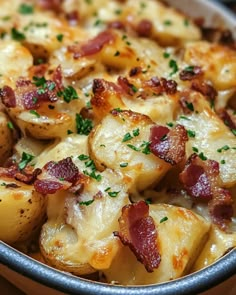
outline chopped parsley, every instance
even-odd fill
[[[45,89],[46,85],[46,81],[47,82],[45,78],[43,77],[41,77],[33,76],[33,84],[34,84],[38,87],[44,87]]]
[[[226,145],[222,147],[218,149],[217,148],[217,152],[221,153],[222,151],[226,151],[230,149],[231,148],[227,145]]]
[[[7,124],[7,127],[11,130],[15,129],[14,128],[13,123],[9,121]]]
[[[82,154],[78,156],[79,160],[84,161],[85,167],[90,169],[88,170],[84,170],[83,173],[88,176],[97,180],[97,181],[101,181],[102,177],[100,174],[96,174],[96,167],[94,161],[87,155]]]
[[[56,37],[59,42],[62,42],[64,37],[64,35],[62,34],[58,34]]]
[[[102,24],[102,20],[98,19],[97,19],[94,24],[94,26],[98,26]]]
[[[189,118],[183,115],[181,115],[180,118],[186,120],[191,120]]]
[[[166,26],[168,26],[172,25],[172,21],[170,20],[166,20],[162,23]]]
[[[151,198],[147,198],[145,201],[146,204],[148,205],[152,204],[152,199]]]
[[[77,133],[83,135],[88,135],[92,129],[93,127],[92,121],[90,119],[84,118],[79,114],[76,114],[76,125]]]
[[[129,144],[127,144],[128,147],[136,151],[140,151],[140,148],[137,148],[136,146]]]
[[[221,160],[221,162],[219,163],[224,164],[227,162],[224,160],[225,159]]]
[[[67,135],[73,134],[73,131],[69,130],[67,130]]]
[[[135,151],[140,152],[141,152],[147,155],[151,153],[150,148],[150,142],[143,141],[143,143],[139,146],[141,147],[137,147],[131,144],[127,144],[127,146]]]
[[[160,221],[160,223],[162,223],[168,220],[168,217],[167,216],[163,217]]]
[[[119,15],[123,12],[122,11],[121,9],[117,9],[113,12],[117,15]]]
[[[30,154],[24,152],[23,151],[22,156],[20,163],[18,165],[19,169],[22,170],[26,167],[28,163],[32,161],[34,158],[34,156]]]
[[[189,137],[194,138],[196,135],[195,131],[189,130],[187,130],[187,133]]]
[[[200,159],[204,161],[208,159],[207,158],[203,153],[202,151],[199,155],[198,155]]]
[[[86,3],[90,5],[91,3],[92,5],[93,0],[84,0],[85,2]]]
[[[189,20],[188,19],[184,19],[184,26],[187,26],[185,27],[189,26]]]
[[[172,70],[172,73],[171,71],[170,76],[174,75],[179,69],[176,61],[172,59],[169,61],[169,66]]]
[[[231,131],[234,135],[235,137],[236,135],[236,129],[231,129]]]
[[[126,163],[120,163],[120,167],[123,168],[128,166],[128,165],[127,161]]]
[[[94,199],[90,199],[92,200],[84,201],[79,202],[79,206],[80,205],[88,206],[94,202]]]
[[[24,3],[23,3],[19,6],[18,11],[19,13],[25,15],[31,14],[34,13],[34,7],[32,5]]]
[[[132,131],[132,133],[133,134],[132,136],[129,132],[125,134],[122,140],[122,142],[126,142],[132,139],[134,138],[132,137],[137,137],[139,134],[139,128],[138,128]]]
[[[29,113],[30,113],[38,118],[40,117],[40,114],[35,110],[30,110]]]
[[[194,111],[194,107],[192,103],[187,101],[185,101],[185,104],[187,108],[191,111]]]
[[[197,149],[199,148],[193,147],[192,146],[192,150],[197,153],[198,153],[199,150]]]
[[[76,91],[73,87],[69,85],[70,86],[67,86],[64,90],[56,92],[58,96],[63,98],[65,102],[69,103],[73,100],[78,99],[78,95]]]
[[[169,122],[165,124],[168,125],[166,126],[172,127],[175,125],[171,122]]]
[[[166,52],[164,52],[163,55],[164,58],[169,58],[170,57],[170,53]]]
[[[191,72],[193,72],[194,68],[194,66],[188,66],[184,68],[184,71]]]
[[[114,191],[112,192],[108,192],[108,195],[113,198],[117,197],[117,195],[118,195],[120,191]]]
[[[22,41],[26,39],[25,35],[21,32],[16,29],[17,28],[12,28],[11,31],[11,35],[12,39],[18,41]]]

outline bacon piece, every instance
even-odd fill
[[[41,174],[42,170],[38,168],[34,170],[33,169],[32,167],[26,167],[22,170],[21,170],[17,167],[19,166],[15,164],[8,167],[6,168],[0,167],[0,176],[11,178],[22,182],[28,184],[33,184],[39,174]]]
[[[191,89],[199,92],[205,96],[212,101],[214,101],[218,94],[215,88],[207,83],[196,80],[192,82]]]
[[[37,1],[39,6],[43,9],[47,10],[51,10],[55,12],[60,12],[62,10],[61,6],[62,0],[39,0]]]
[[[74,184],[77,182],[79,175],[79,171],[77,167],[73,162],[71,158],[72,157],[66,157],[68,158],[62,160],[58,162],[55,162],[51,161],[47,163],[44,167],[44,168],[49,174],[50,175],[56,177],[56,178],[61,180],[70,182],[70,183]]]
[[[150,37],[152,32],[153,25],[151,21],[147,19],[144,19],[140,21],[137,26],[136,29],[137,32],[140,37]]]
[[[193,67],[190,68],[192,69],[186,69],[182,70],[179,74],[180,79],[184,81],[190,81],[194,79],[198,78],[203,75],[203,72],[201,67],[197,66],[193,66]]]
[[[145,267],[148,272],[153,272],[156,267],[157,269],[161,261],[161,256],[158,249],[157,239],[158,235],[153,218],[149,214],[149,206],[143,201],[139,201],[139,202],[124,206],[122,209],[122,214],[119,220],[120,232],[114,232],[114,235],[119,237],[121,241],[124,245],[128,245],[131,250],[135,255],[138,261],[140,261]]]
[[[71,26],[77,26],[79,23],[80,17],[78,11],[74,10],[75,11],[72,11],[66,14],[66,18]]]
[[[53,73],[52,80],[56,83],[57,89],[61,90],[63,87],[62,78],[63,80],[61,65],[59,65],[54,71]]]
[[[68,47],[68,51],[73,53],[74,55],[73,54],[74,59],[77,59],[81,57],[93,55],[101,51],[105,45],[113,42],[115,38],[114,33],[113,35],[112,31],[107,30],[100,33],[94,38],[90,40],[86,43],[82,45],[73,45]]]
[[[185,169],[180,173],[179,178],[188,194],[196,200],[208,202],[208,208],[212,219],[214,223],[218,225],[222,230],[226,229],[227,224],[230,222],[233,215],[233,201],[231,195],[229,191],[220,187],[221,183],[219,167],[219,163],[213,160],[207,160],[205,161],[201,160],[197,154],[192,154],[186,164]]]
[[[164,93],[171,94],[175,94],[177,91],[177,83],[173,80],[168,80],[164,78],[159,79],[158,77],[152,77],[150,80],[146,81],[145,80],[143,87],[146,89],[144,90],[149,89],[156,94],[160,94],[166,92]]]
[[[0,88],[0,99],[1,99],[3,104],[7,107],[9,108],[13,108],[16,107],[16,99],[15,94],[12,88],[8,86],[4,86],[1,90]]]
[[[125,30],[125,24],[122,22],[118,20],[114,20],[116,21],[112,21],[108,23],[108,28],[110,29]]]
[[[236,119],[235,115],[233,115],[232,111],[224,109],[225,110],[222,110],[218,113],[220,118],[222,119],[226,126],[228,126],[230,129],[235,130],[236,130]]]
[[[44,76],[48,68],[48,64],[47,64],[43,63],[45,64],[40,64],[32,66],[30,69],[30,74],[33,78],[33,76],[42,77]],[[19,80],[16,82],[19,83]],[[25,81],[27,81],[26,79]],[[18,85],[19,87],[19,84]]]
[[[127,95],[133,96],[137,90],[136,89],[134,85],[129,82],[127,78],[119,76],[118,79],[118,85],[120,86],[124,93],[129,94]]]
[[[171,164],[171,165],[175,165],[181,162],[185,155],[185,144],[188,140],[187,133],[185,129],[182,125],[177,125],[171,130],[166,127],[156,125],[151,128],[150,139],[150,149],[153,154]]]
[[[44,180],[38,179],[34,182],[34,186],[37,192],[38,192],[45,195],[48,194],[53,194],[58,191],[58,190],[63,189],[63,184],[59,182],[55,181],[48,180],[42,179]]]

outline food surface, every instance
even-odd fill
[[[128,285],[147,285],[173,280],[210,265],[236,246],[236,44],[230,31],[223,28],[204,28],[204,20],[195,20],[159,0],[37,0],[0,0],[0,239],[32,257],[36,257],[45,263],[56,268],[79,276],[92,278],[106,283]]]

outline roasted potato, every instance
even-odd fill
[[[120,248],[109,269],[103,271],[109,283],[113,281],[123,285],[141,285],[152,284],[175,279],[185,274],[193,263],[205,242],[207,238],[207,234],[210,228],[210,223],[200,216],[187,209],[165,204],[154,204],[150,206],[150,215],[154,220],[157,230],[158,235],[157,240],[157,246],[161,256],[161,262],[158,268],[151,273],[148,273],[145,268],[136,258],[129,248],[125,246]]]
[[[25,241],[31,237],[39,228],[42,224],[44,220],[46,211],[46,197],[36,192],[33,186],[24,184],[18,181],[8,178],[4,178],[2,177],[0,181],[0,213],[1,217],[0,228],[0,240],[10,244]]]
[[[154,124],[150,118],[142,114],[131,112],[133,111],[114,111],[114,112],[105,116],[101,123],[96,126],[89,136],[89,149],[91,158],[93,159],[100,170],[107,168],[113,169],[117,171],[121,171],[124,175],[128,176],[132,185],[132,189],[142,190],[158,182],[165,173],[169,170],[171,166],[163,160],[151,154],[148,149],[148,145],[150,133],[150,129]]]
[[[3,164],[7,159],[10,155],[13,147],[14,141],[14,127],[7,116],[2,112],[0,112],[0,164]]]
[[[93,179],[85,186],[83,192],[77,196],[67,193],[58,193],[49,197],[48,210],[47,209],[48,220],[43,226],[40,239],[40,245],[42,253],[48,263],[62,270],[72,272],[78,275],[88,274],[100,269],[108,269],[119,247],[119,243],[113,235],[113,231],[118,230],[118,218],[120,214],[121,208],[129,202],[126,190],[127,182],[121,174],[110,170],[105,170],[101,175],[101,181],[97,181]]]

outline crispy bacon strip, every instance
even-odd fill
[[[61,4],[62,2],[62,0],[37,0],[39,6],[43,9],[47,10],[51,10],[58,13],[59,12],[62,10]]]
[[[47,163],[44,167],[44,168],[48,173],[50,175],[55,177],[60,180],[67,181],[73,184],[75,184],[79,178],[79,171],[78,167],[74,164],[71,158],[72,157],[68,157],[64,159],[59,161],[60,162],[55,162],[51,161]]]
[[[143,86],[145,90],[150,90],[156,94],[166,93],[169,94],[175,94],[177,91],[177,83],[173,80],[168,80],[164,78],[152,77],[150,80],[146,81],[144,81]]]
[[[16,180],[20,181],[26,184],[33,184],[36,179],[38,175],[42,173],[42,170],[38,168],[34,170],[33,169],[31,166],[28,166],[21,170],[17,167],[19,166],[15,164],[5,168],[1,167],[0,168],[0,176],[6,177],[8,178],[12,178]]]
[[[218,94],[215,88],[209,84],[196,80],[192,82],[191,89],[199,92],[205,96],[212,101],[214,101],[216,98]]]
[[[142,20],[138,23],[136,28],[137,34],[141,37],[150,37],[152,32],[153,25],[151,21],[147,19],[144,19]]]
[[[193,197],[197,201],[208,201],[208,208],[212,219],[214,223],[218,225],[222,229],[226,229],[227,224],[230,222],[233,215],[233,200],[231,196],[229,191],[220,187],[221,183],[219,167],[219,163],[213,160],[207,160],[205,161],[201,160],[197,154],[193,154],[189,159],[186,164],[185,169],[179,174],[180,180],[183,184],[185,189],[189,195]]]
[[[114,34],[109,30],[107,30],[100,33],[94,38],[90,40],[86,43],[82,45],[73,45],[68,47],[68,51],[73,53],[74,60],[75,59],[77,59],[81,57],[93,55],[101,51],[105,45],[113,42],[115,38]]]
[[[161,261],[161,256],[158,249],[157,239],[158,235],[157,230],[155,226],[153,218],[149,214],[149,207],[144,201],[140,201],[133,204],[127,205],[122,208],[122,214],[119,219],[120,231],[118,232],[114,232],[114,235],[119,237],[122,243],[128,246],[135,255],[138,261],[140,261],[145,267],[148,272],[153,272],[156,267],[157,269]]]
[[[180,79],[184,81],[190,81],[197,78],[201,77],[203,74],[202,68],[198,66],[194,66],[190,69],[186,69],[182,70],[179,74]]]
[[[0,98],[2,102],[5,106],[9,108],[13,108],[16,107],[16,99],[14,91],[11,87],[7,86],[5,86],[1,89],[0,90]]]
[[[150,139],[150,149],[153,154],[158,157],[164,160],[172,165],[175,165],[179,163],[184,159],[185,153],[185,144],[188,140],[187,133],[185,129],[182,125],[177,125],[172,129],[162,126],[155,125],[151,128]]]
[[[36,191],[40,193],[45,195],[48,194],[53,194],[57,192],[59,190],[63,189],[63,184],[59,182],[56,181],[46,180],[47,179],[43,180],[37,179],[34,184],[34,187]]]

